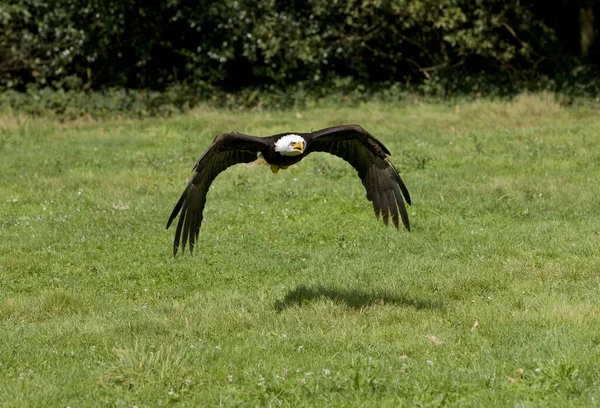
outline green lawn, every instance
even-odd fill
[[[321,406],[592,406],[600,403],[600,118],[598,110],[561,108],[546,95],[521,97],[514,103],[482,102],[458,105],[369,104],[355,108],[314,108],[299,112],[234,112],[205,109],[169,119],[58,122],[8,117],[0,120],[0,400],[1,406]],[[166,222],[198,157],[219,132],[235,130],[259,136],[293,130],[301,132],[345,123],[358,123],[386,144],[411,194],[411,233],[388,228],[376,220],[356,172],[342,160],[319,153],[275,176],[267,167],[234,167],[219,175],[210,191],[197,250],[172,257],[173,228],[165,231]]]

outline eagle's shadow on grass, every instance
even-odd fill
[[[300,285],[294,289],[288,291],[284,298],[275,302],[275,310],[280,313],[289,308],[295,306],[300,306],[307,303],[325,299],[338,303],[343,304],[352,309],[360,309],[376,305],[384,305],[388,304],[408,307],[412,307],[418,310],[427,310],[440,309],[444,308],[444,304],[440,301],[424,299],[414,299],[401,294],[395,294],[388,292],[368,292],[355,289],[345,290],[346,289],[327,288],[322,286],[312,287],[308,287],[304,285]]]

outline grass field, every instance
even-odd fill
[[[340,406],[591,406],[600,404],[600,114],[593,109],[563,109],[547,95],[519,97],[514,103],[479,102],[453,106],[413,104],[399,106],[370,104],[355,108],[315,108],[300,112],[234,112],[203,109],[169,119],[59,122],[9,117],[0,120],[0,405],[5,406]],[[195,161],[217,133],[233,130],[262,136],[290,130],[303,131],[344,123],[359,123],[386,144],[412,195],[412,233],[385,228],[375,217],[355,171],[340,159],[316,153],[296,166],[275,175],[266,167],[234,167],[219,176],[209,194],[200,239],[193,257],[187,253],[172,257],[173,229],[165,230],[166,221],[185,184]]]

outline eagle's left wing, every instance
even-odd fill
[[[391,154],[382,143],[358,125],[345,125],[343,126],[331,127],[303,135],[307,139],[306,154],[317,151],[330,153],[343,159],[352,165],[357,171],[367,192],[367,199],[372,202],[377,219],[382,214],[384,225],[388,224],[390,214],[396,228],[399,228],[399,218],[401,218],[406,229],[410,231],[410,224],[404,200],[410,205],[411,200],[407,189],[398,172],[387,156]]]

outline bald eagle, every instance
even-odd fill
[[[359,125],[344,125],[327,128],[309,133],[285,133],[264,137],[256,137],[235,132],[219,134],[201,156],[193,169],[194,173],[187,186],[174,208],[167,223],[167,230],[180,211],[173,244],[173,255],[176,256],[181,240],[184,251],[188,240],[191,253],[199,235],[207,193],[211,184],[218,174],[234,164],[264,161],[275,173],[300,161],[312,152],[326,152],[342,158],[355,168],[366,190],[367,199],[372,202],[377,219],[382,216],[384,224],[388,225],[390,214],[395,228],[399,229],[399,217],[406,229],[410,231],[409,219],[404,202],[411,203],[409,193],[397,170],[388,158],[391,154],[383,144]]]

